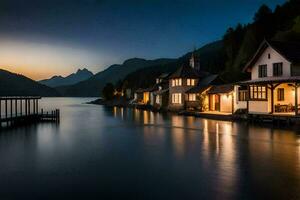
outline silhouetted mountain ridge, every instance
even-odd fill
[[[59,93],[54,89],[47,86],[41,84],[37,82],[22,75],[17,74],[1,69],[0,70],[0,96],[53,96],[59,96]]]
[[[52,77],[49,79],[47,79],[39,81],[39,83],[46,85],[50,87],[56,87],[61,86],[72,85],[77,83],[81,81],[87,80],[89,78],[93,76],[93,73],[88,70],[85,68],[83,69],[78,69],[76,73],[73,73],[65,77],[59,76],[61,75],[56,75]]]

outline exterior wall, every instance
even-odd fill
[[[292,75],[293,76],[300,76],[300,65],[291,65],[291,67],[292,73],[291,71]]]
[[[278,63],[282,62],[283,64],[283,75],[281,76],[291,76],[291,63],[289,62],[282,56],[272,48],[270,47],[268,47],[257,61],[253,67],[251,71],[251,79],[258,79],[258,71],[259,65],[267,65],[267,76],[269,77],[273,76],[273,63]],[[269,60],[268,55],[269,53],[271,56],[271,58]]]
[[[249,101],[249,113],[254,114],[267,114],[271,111],[269,111],[268,101]]]
[[[267,89],[267,100],[265,101],[249,101],[249,108],[248,112],[251,114],[269,114],[271,111],[271,90],[269,89]],[[274,97],[275,99],[275,94]]]
[[[216,111],[215,102],[215,96],[218,95],[220,96],[220,112],[231,113],[232,113],[232,107],[233,101],[232,103],[233,93],[224,93],[222,94],[211,94],[209,98],[209,105],[210,103],[209,110],[212,111]]]
[[[224,112],[231,113],[232,111],[232,94],[228,94],[230,93],[226,94],[220,94],[220,112]]]
[[[234,97],[234,112],[235,112],[239,109],[246,109],[247,107],[247,101],[239,101],[238,98],[238,92],[239,86],[235,85],[234,88],[233,99]]]
[[[182,85],[180,86],[172,86],[172,79],[169,80],[169,106],[168,106],[170,110],[181,110],[185,108],[185,95],[186,91],[196,86],[187,86],[187,80],[186,78],[182,78]],[[175,93],[181,93],[181,104],[173,104],[172,101],[172,94],[174,94]],[[195,79],[195,85],[199,84],[198,83],[198,79]]]
[[[150,91],[150,105],[152,105],[152,107],[155,103],[155,96],[152,91],[151,93]]]

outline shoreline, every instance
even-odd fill
[[[277,118],[273,116],[268,118],[267,115],[261,115],[233,114],[228,114],[228,115],[212,113],[188,111],[172,111],[165,109],[156,109],[152,107],[154,106],[148,105],[130,105],[129,102],[123,99],[116,99],[108,101],[101,99],[97,99],[86,104],[102,105],[109,107],[135,108],[141,110],[145,110],[153,112],[167,113],[171,113],[176,114],[182,116],[192,116],[198,118],[217,120],[235,122],[242,122],[253,123],[258,124],[264,126],[271,126],[269,125],[280,127],[284,129],[296,127],[299,128],[300,124],[300,118],[295,118],[288,116],[283,117],[279,116]]]

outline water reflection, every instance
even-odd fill
[[[51,194],[54,200],[64,195],[65,199],[79,198],[86,199],[88,194],[94,197],[104,198],[108,195],[112,199],[286,199],[299,199],[300,177],[300,139],[298,133],[293,130],[283,130],[242,123],[212,120],[180,116],[168,113],[164,114],[126,108],[108,108],[100,106],[81,104],[87,100],[73,99],[58,99],[54,98],[41,102],[50,107],[60,107],[62,116],[61,123],[57,126],[50,124],[43,124],[7,131],[2,131],[0,135],[0,199],[18,199],[30,196],[34,193],[39,197],[44,197],[43,194]]]
[[[168,115],[168,118],[162,118],[160,114],[133,109],[134,115],[132,119],[138,124],[148,125],[151,124],[151,128],[144,126],[144,140],[156,141],[156,145],[165,145],[172,144],[173,154],[177,160],[187,161],[192,157],[201,169],[210,173],[209,177],[211,184],[215,191],[213,198],[222,199],[243,198],[247,198],[250,192],[254,198],[264,197],[267,198],[287,197],[295,198],[299,194],[295,191],[300,188],[300,139],[296,132],[292,130],[284,130],[262,127],[255,125],[249,125],[245,123],[239,123],[223,121],[219,121],[174,115]],[[290,187],[285,187],[288,181]],[[276,191],[285,191],[283,193]],[[266,192],[271,190],[272,193]],[[237,194],[236,190],[240,190]]]

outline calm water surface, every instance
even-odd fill
[[[41,124],[0,132],[0,199],[73,199],[77,198],[82,199],[122,199],[300,199],[300,137],[297,131],[267,128],[241,123],[228,122],[154,113],[129,109],[115,108],[105,108],[101,106],[81,104],[92,99],[74,98],[44,98],[41,103],[43,108],[61,108],[61,121],[60,125],[52,124]]]

